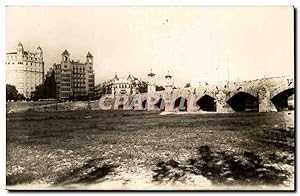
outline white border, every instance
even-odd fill
[[[119,0],[70,0],[21,0],[2,0],[0,3],[0,18],[1,22],[0,29],[0,36],[2,41],[0,47],[0,58],[1,62],[0,71],[0,76],[1,94],[0,99],[1,105],[0,122],[1,154],[0,169],[1,173],[0,178],[0,194],[5,195],[9,193],[5,190],[6,170],[6,125],[6,117],[5,94],[5,51],[6,53],[5,44],[5,28],[6,24],[5,17],[5,5],[34,6],[38,5],[43,6],[104,6],[159,6],[167,5],[169,6],[173,5],[178,6],[182,5],[187,6],[233,6],[262,6],[271,5],[275,6],[286,5],[293,5],[298,8],[297,19],[297,26],[299,26],[299,17],[300,1],[294,0],[203,0],[201,1],[193,0],[127,0],[123,1]],[[33,192],[25,193],[22,192],[17,195],[29,195],[31,194],[44,195],[46,192],[32,193]],[[76,195],[90,193],[88,192],[81,193],[77,192],[68,193],[62,193]],[[101,193],[99,194],[103,195],[121,194],[119,193]],[[299,100],[299,96],[297,96],[297,106],[296,111],[298,111]],[[297,85],[296,92],[299,92],[299,82],[297,79]],[[297,173],[299,175],[299,158],[298,156]],[[299,142],[299,133],[297,129],[297,141]],[[297,177],[297,186],[299,189],[299,180]],[[247,193],[250,194],[267,194],[265,193]],[[45,194],[55,194],[54,192],[48,192]],[[298,49],[296,56],[299,57],[299,51]],[[299,144],[297,146],[297,152],[299,152]],[[156,194],[163,194],[165,193],[151,193]],[[298,73],[299,67],[296,73],[298,77]],[[216,192],[211,194],[221,194]],[[299,126],[297,116],[297,125]],[[176,193],[180,195],[185,193]],[[294,44],[298,45],[298,41]],[[60,192],[56,194],[63,194]],[[146,194],[152,194],[150,193],[143,193]],[[173,192],[168,194],[174,194]],[[199,194],[198,192],[193,194]],[[268,194],[274,194],[273,192]]]

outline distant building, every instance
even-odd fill
[[[94,98],[97,99],[101,98],[105,93],[104,94],[103,83],[99,84],[94,87]]]
[[[94,98],[94,79],[93,58],[92,54],[89,51],[86,56],[86,62],[83,63],[79,61],[75,61],[71,60],[69,52],[66,49],[61,55],[62,57],[61,64],[54,64],[52,69],[54,70],[55,74],[56,86],[57,90],[56,91],[58,99],[66,99],[83,97]]]
[[[112,87],[112,94],[115,95],[132,95],[136,94],[137,86],[135,85],[134,78],[133,79],[129,73],[129,75],[127,79],[119,79],[117,75],[118,74],[116,74],[113,80]]]
[[[114,79],[109,80],[97,85],[95,88],[95,97],[99,98],[104,95],[106,94],[119,95],[134,95],[134,94],[147,92],[147,83],[129,74],[129,75],[126,79],[122,78],[119,78],[116,73]]]
[[[14,85],[20,94],[23,94],[26,98],[30,98],[33,91],[35,91],[35,87],[43,83],[44,79],[44,69],[43,52],[40,46],[38,46],[35,52],[25,51],[21,42],[17,46],[17,47],[15,52],[10,52],[6,53],[6,83],[9,84]]]

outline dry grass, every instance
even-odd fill
[[[191,159],[199,157],[198,150],[200,146],[207,146],[214,152],[224,151],[233,156],[242,156],[246,151],[262,157],[268,157],[268,164],[276,164],[289,173],[285,175],[290,179],[279,182],[283,184],[293,178],[294,142],[293,129],[288,128],[293,122],[287,113],[244,113],[222,114],[180,115],[173,115],[161,116],[154,112],[122,111],[72,111],[68,112],[53,112],[37,113],[32,112],[7,114],[7,184],[20,184],[24,183],[41,184],[60,184],[83,182],[96,183],[120,180],[123,184],[135,179],[127,177],[140,174],[148,183],[152,183],[156,168],[158,163],[173,160],[181,164],[185,164]],[[92,167],[86,166],[93,161]],[[213,183],[214,179],[206,177]],[[205,176],[203,173],[199,172],[199,175]]]

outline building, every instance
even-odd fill
[[[70,54],[66,49],[61,55],[62,59],[60,64],[54,64],[52,69],[54,70],[56,83],[56,88],[57,98],[62,100],[66,99],[77,98],[94,98],[94,79],[93,58],[92,54],[89,51],[86,56],[86,62],[83,63],[79,61],[75,61],[70,59]]]
[[[129,73],[129,77],[128,75],[127,79],[119,79],[117,75],[118,74],[116,74],[113,80],[112,87],[112,94],[115,95],[132,95],[136,94],[137,88],[136,90],[137,86],[135,84],[134,79]]]
[[[95,97],[98,98],[106,94],[119,95],[133,95],[139,93],[143,93],[147,92],[147,83],[129,74],[127,78],[119,78],[116,73],[114,77],[114,78],[97,85],[95,88]]]
[[[38,46],[35,52],[25,51],[23,47],[22,43],[19,43],[16,48],[16,52],[10,52],[6,53],[6,83],[12,85],[16,86],[16,88],[20,94],[23,94],[26,98],[30,98],[33,91],[35,91],[35,87],[43,83],[44,79],[44,69],[43,52],[40,46]]]
[[[100,84],[96,85],[95,84],[94,91],[94,97],[95,99],[99,99],[105,94],[103,90],[103,83]]]

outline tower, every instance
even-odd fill
[[[43,59],[43,52],[40,46],[38,46],[36,50],[37,57],[41,60]]]
[[[134,89],[133,84],[133,78],[131,76],[130,71],[129,74],[127,78],[128,84],[126,84],[127,86],[126,87],[127,89],[126,90],[129,95],[132,95],[133,93],[133,87]]]
[[[69,52],[65,49],[63,53],[61,54],[62,56],[62,60],[61,65],[62,63],[62,69],[68,69],[70,64],[70,56]]]
[[[117,85],[116,82],[119,81],[119,79],[117,75],[117,74],[116,72],[112,83],[111,92],[112,95],[115,95],[118,87],[118,83]]]
[[[115,73],[114,80],[114,82],[118,81],[119,79],[117,75],[117,73]]]
[[[24,50],[23,46],[21,42],[19,42],[16,49],[17,49],[17,54],[22,56],[24,51]]]
[[[151,93],[156,91],[156,88],[154,80],[155,79],[155,75],[152,71],[152,68],[150,72],[148,75],[148,80],[149,78],[148,85],[148,93]]]
[[[132,79],[130,72],[127,78],[127,79],[130,83],[132,80]]]
[[[43,56],[43,52],[41,47],[39,45],[36,50],[36,55],[39,62],[39,65],[41,69],[42,73],[42,81],[44,81],[44,67]]]
[[[86,88],[88,92],[88,96],[91,97],[93,97],[94,92],[94,88],[95,84],[94,85],[95,79],[94,79],[93,62],[93,55],[88,51],[87,55],[86,56],[86,63],[87,67],[86,67],[85,71],[87,75],[86,79],[85,77],[86,83]]]
[[[93,56],[89,51],[86,56],[86,63],[90,65],[93,65]]]
[[[168,73],[165,77],[166,81],[165,89],[167,92],[171,92],[173,88],[172,80],[172,76],[169,74],[169,70]]]

